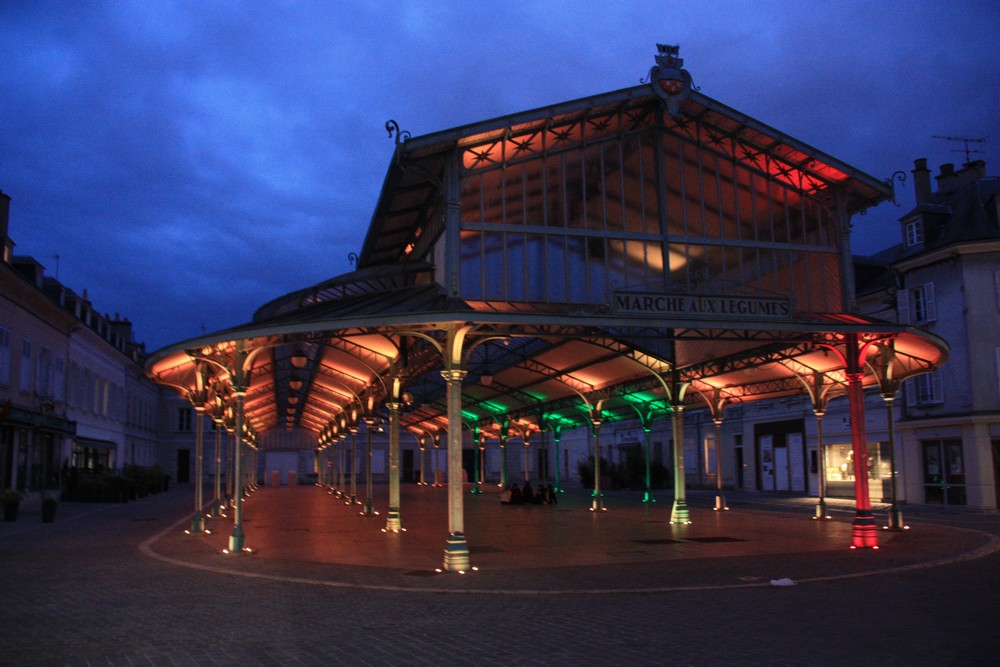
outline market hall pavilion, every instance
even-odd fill
[[[913,327],[865,319],[856,314],[849,238],[852,216],[892,197],[892,182],[878,180],[704,95],[695,88],[676,47],[660,45],[647,79],[637,86],[416,137],[387,122],[396,146],[354,271],[268,302],[244,325],[172,345],[151,355],[148,376],[183,393],[197,412],[197,443],[201,448],[204,413],[235,433],[234,479],[250,485],[249,463],[275,430],[299,432],[343,478],[345,435],[372,430],[381,416],[389,428],[387,531],[401,530],[405,508],[400,506],[400,433],[446,440],[448,503],[443,569],[463,572],[471,567],[463,517],[463,445],[543,433],[556,439],[569,429],[590,428],[599,453],[601,425],[624,419],[671,419],[674,443],[681,443],[685,407],[707,407],[718,427],[730,406],[806,393],[820,418],[832,396],[847,396],[850,407],[856,504],[851,547],[878,547],[878,538],[869,500],[863,390],[874,386],[890,399],[905,378],[932,370],[948,356],[945,342]],[[683,447],[673,446],[673,523],[689,523]],[[236,493],[230,551],[245,549],[240,493]],[[601,510],[599,456],[595,456],[593,510]],[[199,530],[201,487],[197,484],[194,529]]]

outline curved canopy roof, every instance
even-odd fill
[[[448,429],[440,345],[447,325],[467,327],[467,376],[463,388],[463,422],[496,438],[504,428],[530,432],[586,425],[598,414],[602,420],[649,418],[670,412],[672,403],[720,410],[728,405],[808,393],[821,405],[846,390],[848,344],[855,336],[865,353],[865,385],[883,384],[893,391],[904,377],[928,371],[943,361],[947,347],[942,341],[910,327],[872,321],[845,315],[774,321],[750,318],[728,324],[706,319],[683,320],[596,312],[502,311],[446,298],[441,287],[428,282],[429,266],[407,265],[377,272],[363,269],[294,294],[299,307],[272,303],[250,324],[174,345],[153,355],[146,366],[151,377],[209,406],[231,394],[239,340],[245,349],[248,386],[245,401],[246,420],[258,434],[276,428],[303,428],[317,435],[369,395],[384,399],[394,376],[401,378],[407,394],[400,425],[418,436],[433,436]]]

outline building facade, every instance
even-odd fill
[[[17,257],[13,252],[14,244],[9,235],[10,197],[0,192],[0,237],[3,241],[3,260],[0,264],[0,486],[21,492],[30,504],[45,495],[57,496],[73,474],[120,472],[127,465],[151,466],[157,464],[160,456],[156,425],[161,389],[147,379],[143,371],[144,346],[133,341],[131,322],[116,315],[112,318],[97,312],[85,293],[81,296],[46,274],[42,265],[31,257]]]

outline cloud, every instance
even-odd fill
[[[677,43],[702,92],[880,179],[911,168],[913,159],[927,156],[932,164],[965,160],[957,144],[932,137],[994,135],[1000,66],[992,48],[1000,11],[994,2],[805,3],[769,2],[498,2],[294,3],[274,1],[193,3],[157,2],[4,3],[1,7],[0,187],[13,198],[11,232],[19,253],[35,255],[53,271],[57,253],[61,280],[78,293],[87,287],[98,309],[132,318],[137,336],[154,348],[245,321],[264,301],[351,269],[346,256],[360,247],[394,147],[383,123],[392,117],[414,136],[637,84],[651,68],[656,42]],[[899,209],[885,203],[855,223],[855,249],[871,250],[896,241]],[[993,167],[999,164],[995,135],[981,156]],[[912,202],[912,189],[902,190],[903,210]]]

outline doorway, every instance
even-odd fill
[[[177,452],[177,483],[186,483],[190,482],[190,449],[179,449]]]
[[[807,463],[804,446],[804,420],[788,420],[784,421],[758,424],[754,425],[757,468],[757,490],[787,493],[807,493]]]
[[[401,482],[414,482],[414,450],[410,449],[402,450],[402,459]]]
[[[966,481],[961,438],[946,439],[922,440],[922,447],[924,458],[925,502],[929,504],[952,505],[966,505]]]

